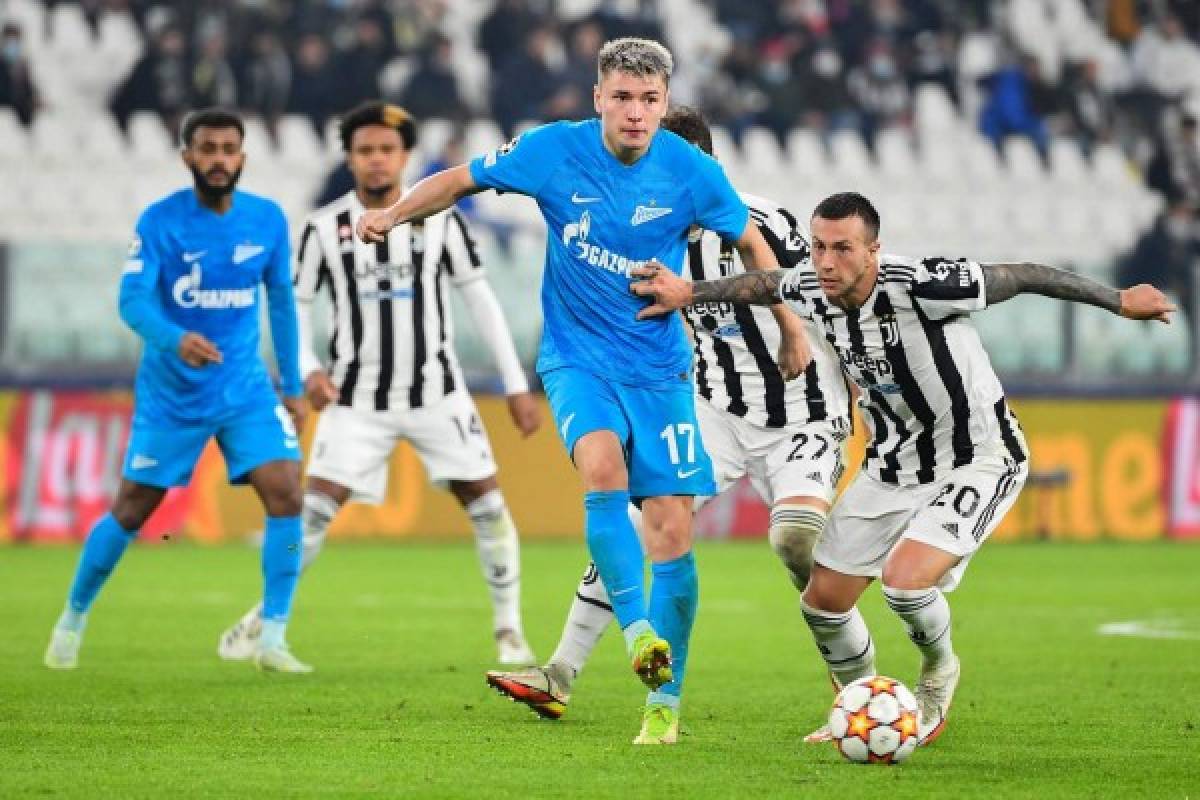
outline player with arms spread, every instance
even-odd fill
[[[815,566],[802,598],[805,619],[837,682],[844,683],[875,673],[873,642],[855,603],[872,580],[879,577],[888,606],[899,616],[923,658],[918,687],[920,743],[927,744],[942,732],[960,674],[960,662],[951,645],[951,614],[944,594],[958,586],[968,561],[1013,504],[1029,470],[1025,440],[968,315],[1026,292],[1097,306],[1130,319],[1167,321],[1174,308],[1160,291],[1146,284],[1118,291],[1062,270],[1031,263],[981,264],[964,259],[929,258],[918,260],[880,254],[878,213],[867,199],[851,192],[829,196],[817,206],[811,220],[813,270],[765,272],[691,284],[654,265],[634,272],[647,279],[634,285],[635,294],[656,298],[648,317],[701,302],[770,303],[782,297],[789,306],[821,327],[848,377],[857,384],[869,436],[863,468],[839,500],[814,554]],[[826,739],[829,732],[818,730],[808,740]]]
[[[694,341],[697,413],[705,446],[713,460],[718,491],[725,491],[745,475],[771,509],[768,539],[798,591],[805,588],[811,569],[812,550],[826,522],[843,469],[842,446],[850,431],[848,390],[836,355],[818,331],[811,332],[813,359],[801,379],[786,383],[772,355],[781,335],[767,308],[711,303],[685,308]],[[614,616],[605,587],[590,563],[577,587],[556,651],[546,665],[522,670],[487,672],[487,682],[502,693],[546,718],[558,719],[565,713],[574,682]],[[783,268],[810,268],[808,232],[785,208],[770,199],[744,193],[741,197]],[[695,229],[690,233],[684,276],[694,280],[712,280],[745,271],[733,245],[711,232]],[[676,105],[663,118],[662,125],[712,155],[712,136],[705,118],[692,108]],[[640,512],[629,507],[636,526],[641,527]],[[697,511],[708,498],[699,498],[695,505]]]
[[[691,544],[692,499],[715,492],[711,463],[700,439],[692,391],[691,359],[682,320],[676,314],[647,325],[635,319],[644,303],[629,292],[632,270],[653,260],[681,269],[690,227],[696,224],[734,242],[748,268],[777,267],[774,255],[716,161],[674,134],[657,130],[667,107],[672,58],[662,44],[638,38],[608,42],[600,51],[594,105],[601,118],[578,123],[555,123],[535,128],[495,152],[423,180],[390,209],[365,215],[357,228],[366,241],[380,241],[392,226],[438,212],[467,194],[489,188],[526,194],[536,199],[549,229],[542,296],[544,328],[538,367],[559,432],[584,483],[587,543],[621,626],[635,673],[651,688],[637,744],[663,744],[677,741],[679,701],[698,590]],[[801,322],[783,308],[775,307],[786,328],[780,361],[787,378],[796,376],[810,361]],[[631,498],[642,504],[645,541],[654,577],[647,608],[642,546],[626,511]]]
[[[388,208],[403,194],[402,177],[417,136],[417,124],[403,108],[374,100],[351,109],[340,121],[340,134],[355,188],[309,216],[296,259],[295,286],[301,333],[300,355],[307,396],[320,415],[307,468],[302,571],[317,557],[335,515],[349,499],[376,504],[384,502],[390,455],[401,440],[410,442],[434,483],[449,488],[467,513],[474,529],[481,568],[490,590],[498,661],[503,664],[530,664],[536,659],[524,639],[520,613],[520,568],[518,534],[496,478],[497,469],[488,439],[456,359],[446,286],[452,283],[460,292],[502,372],[511,418],[525,436],[540,427],[541,413],[531,393],[508,328],[462,215],[450,209],[418,223],[395,226],[384,241],[369,246],[353,238],[353,225],[367,208]],[[220,657],[236,661],[252,656],[261,628],[261,606],[254,607],[221,636],[218,647]],[[334,324],[328,350],[334,357],[327,371],[311,348],[311,307],[322,286],[333,296]]]
[[[283,637],[299,570],[301,535],[300,451],[297,434],[305,413],[298,364],[297,321],[292,291],[287,223],[280,208],[269,199],[235,190],[244,162],[242,121],[235,114],[211,109],[192,113],[182,125],[183,159],[193,174],[195,187],[178,191],[147,207],[139,220],[120,284],[120,316],[145,342],[135,386],[135,409],[121,483],[112,510],[95,524],[84,546],[66,607],[55,627],[44,661],[52,669],[74,669],[89,607],[128,546],[172,486],[185,486],[207,441],[216,437],[233,483],[251,483],[267,514],[262,552],[264,629],[253,657],[259,669],[298,673],[312,670],[291,655]],[[271,331],[284,394],[281,405],[260,355],[259,284],[266,285]]]

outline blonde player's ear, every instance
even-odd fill
[[[593,86],[593,95],[594,109],[597,114],[601,114],[601,88],[599,82]]]

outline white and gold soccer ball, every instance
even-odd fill
[[[844,757],[855,763],[892,764],[902,762],[910,756],[918,742],[917,702],[912,692],[900,682],[886,676],[868,676],[846,685],[837,696],[829,717],[829,726],[835,746]]]

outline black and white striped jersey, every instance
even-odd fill
[[[861,308],[847,311],[830,303],[812,271],[795,269],[781,284],[780,294],[791,307],[820,326],[850,379],[861,389],[860,406],[869,431],[864,470],[884,483],[907,485],[933,483],[949,470],[972,462],[978,454],[1001,455],[1021,463],[1028,457],[1024,437],[980,340],[966,316],[987,306],[981,265],[964,259],[927,258],[920,261],[884,254],[874,290]]]
[[[446,281],[459,286],[484,277],[484,271],[463,217],[451,209],[418,222],[394,226],[383,243],[367,244],[354,237],[355,224],[365,210],[353,190],[310,215],[297,252],[294,279],[297,302],[310,302],[323,287],[331,291],[334,318],[329,346],[329,374],[340,391],[339,404],[364,409],[384,410],[426,407],[465,384],[452,345],[453,329],[449,313]],[[307,341],[301,343],[304,374],[314,366]]]
[[[809,336],[814,358],[802,377],[785,383],[776,362],[781,337],[772,313],[764,306],[741,306],[728,303],[706,303],[684,309],[693,332],[696,393],[716,407],[760,426],[775,428],[826,419],[849,418],[849,395],[836,358],[816,329],[810,326]],[[808,269],[809,244],[807,233],[788,210],[767,199],[744,193],[739,194],[782,267]],[[687,260],[682,275],[693,280],[716,280],[745,272],[734,243],[725,243],[714,233],[706,231],[689,239]]]

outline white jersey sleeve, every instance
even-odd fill
[[[460,288],[485,276],[485,271],[478,253],[476,245],[463,217],[459,211],[453,210],[448,213],[446,221],[444,253],[446,269],[452,283]]]

